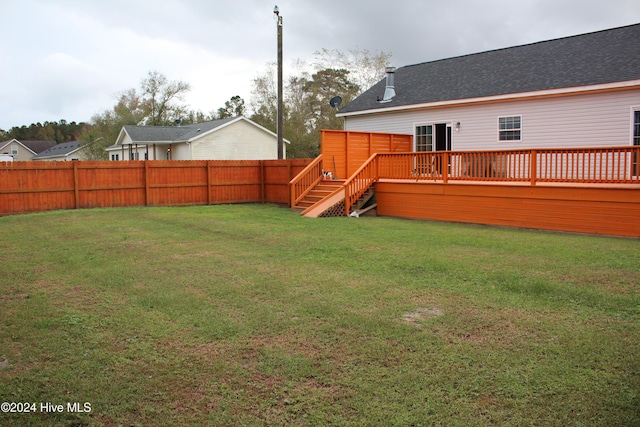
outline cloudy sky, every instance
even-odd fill
[[[161,72],[170,79],[188,82],[192,88],[186,100],[190,108],[208,113],[219,108],[234,95],[240,95],[249,103],[252,79],[264,72],[267,63],[276,59],[276,23],[273,16],[274,3],[279,6],[284,23],[284,57],[286,65],[297,59],[313,62],[313,53],[323,48],[343,50],[366,49],[392,53],[392,65],[399,66],[606,29],[640,22],[640,0],[224,0],[0,0],[0,129],[47,121],[89,121],[93,115],[113,107],[117,93],[130,88],[139,88],[140,81],[152,70]]]

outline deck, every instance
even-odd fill
[[[375,188],[377,214],[398,217],[508,226],[633,237],[640,237],[640,146],[568,149],[531,149],[498,151],[390,152],[374,153],[351,173],[344,184],[344,210],[340,215],[349,215],[360,197],[371,188]],[[327,161],[321,156],[291,182],[291,198],[293,207],[310,183],[323,171],[330,170],[335,160]],[[336,212],[335,203],[331,211]]]

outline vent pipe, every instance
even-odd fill
[[[379,102],[390,102],[396,95],[394,83],[394,77],[396,69],[395,67],[386,67],[385,71],[387,72],[386,81],[386,85],[384,94],[383,99]]]

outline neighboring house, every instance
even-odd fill
[[[245,117],[232,117],[208,122],[179,126],[123,126],[115,144],[106,148],[110,160],[261,160],[278,159],[277,135]]]
[[[575,147],[640,145],[640,24],[418,64],[388,70],[387,79],[379,82],[340,110],[338,115],[344,118],[346,131],[388,132],[413,135],[413,151],[450,150],[495,150],[546,147]]]
[[[18,141],[16,138],[8,141],[0,142],[0,154],[12,156],[14,161],[26,161],[31,160],[32,157],[45,150],[55,145],[55,141],[30,140]]]
[[[33,157],[32,160],[37,161],[60,161],[83,160],[88,160],[87,148],[86,144],[83,144],[79,141],[73,141],[71,142],[61,143],[49,148]]]

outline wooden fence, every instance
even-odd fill
[[[321,136],[321,153],[323,157],[322,169],[332,173],[333,177],[341,179],[346,179],[350,176],[374,153],[412,152],[412,135],[368,132],[323,130]]]
[[[91,161],[55,162],[0,162],[0,215],[34,212],[50,210],[107,207],[199,205],[230,203],[271,203],[288,204],[290,200],[289,181],[307,166],[313,159],[291,159],[285,160],[227,161]]]

